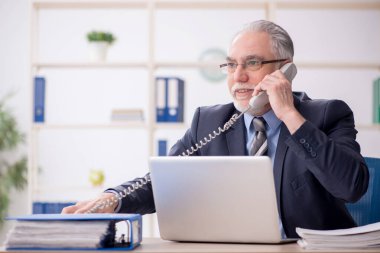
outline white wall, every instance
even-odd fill
[[[18,121],[20,129],[26,134],[30,125],[28,85],[29,86],[28,74],[29,68],[29,36],[28,17],[27,0],[0,0],[0,34],[2,34],[0,41],[0,99],[11,93],[15,93],[8,102],[8,108],[11,108]],[[12,192],[12,197],[9,214],[14,215],[18,215],[25,214],[27,207],[27,196],[26,192]],[[9,230],[10,226],[8,221],[2,230],[0,228],[0,246],[4,240],[5,232]],[[21,147],[14,158],[27,152],[26,147]]]
[[[41,180],[51,189],[51,182],[74,187],[89,186],[87,177],[89,168],[98,167],[106,169],[107,185],[113,185],[131,177],[140,175],[147,171],[145,158],[148,152],[135,150],[143,150],[147,137],[143,131],[134,130],[127,133],[116,130],[111,132],[100,130],[63,131],[49,130],[41,133],[39,137],[41,150],[39,155],[40,165],[43,170]],[[59,71],[55,69],[42,69],[40,73],[56,88],[47,88],[47,104],[46,115],[48,123],[103,123],[108,121],[110,109],[118,107],[140,107],[147,111],[147,74],[144,69],[130,70],[92,70],[78,71],[74,69]],[[276,13],[277,22],[288,30],[294,40],[296,52],[295,61],[370,62],[380,64],[380,11],[328,10],[283,10]],[[110,60],[146,60],[148,56],[147,47],[146,13],[141,10],[94,10],[85,13],[77,10],[53,11],[41,11],[39,57],[43,60],[63,60],[80,61],[86,59],[87,49],[84,34],[94,28],[111,28],[118,38],[109,55]],[[156,16],[156,58],[161,61],[170,60],[196,61],[204,49],[212,47],[227,48],[230,38],[240,25],[254,19],[265,18],[264,10],[194,10],[159,10]],[[0,34],[4,34],[0,41],[0,98],[11,91],[17,92],[9,103],[18,119],[22,130],[26,133],[30,127],[29,68],[29,25],[27,0],[0,0]],[[371,124],[372,80],[380,76],[378,69],[345,69],[299,68],[299,73],[294,81],[294,90],[305,90],[312,98],[337,98],[345,100],[353,109],[358,124]],[[224,82],[207,83],[196,69],[176,69],[162,68],[157,70],[157,75],[177,75],[186,79],[186,121],[190,122],[195,106],[228,102],[229,98]],[[380,150],[377,146],[380,140],[380,130],[359,128],[358,140],[362,147],[363,155],[380,157]],[[102,189],[95,189],[89,193],[78,194],[56,191],[48,196],[40,195],[41,199],[53,197],[58,200],[69,200],[89,198]],[[10,215],[26,213],[26,194],[13,194]],[[183,134],[183,130],[162,131],[155,133],[156,138],[165,137],[172,143]],[[56,168],[53,174],[49,168]],[[0,243],[4,235],[0,233]],[[113,93],[116,88],[119,92]]]

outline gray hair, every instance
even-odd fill
[[[288,59],[293,60],[294,52],[294,48],[292,40],[288,33],[284,29],[278,25],[270,21],[264,20],[259,20],[247,24],[234,36],[233,40],[239,35],[245,32],[265,32],[271,37],[272,51],[276,57],[283,59]]]

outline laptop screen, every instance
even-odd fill
[[[269,157],[263,156],[259,157],[247,156],[229,156],[221,157],[205,156],[201,157],[151,157],[149,161],[154,196],[161,238],[165,239],[179,241],[239,242],[254,242],[275,243],[281,241],[277,206],[273,175],[272,163]]]

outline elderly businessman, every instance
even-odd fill
[[[357,226],[346,208],[344,203],[357,201],[367,190],[369,175],[357,141],[353,113],[345,102],[337,100],[310,99],[304,92],[292,92],[291,83],[279,69],[284,65],[293,61],[294,50],[291,38],[283,28],[269,21],[261,20],[250,23],[235,35],[230,46],[226,63],[220,66],[228,74],[228,87],[233,99],[233,103],[198,108],[194,115],[191,126],[184,135],[170,150],[170,155],[179,155],[230,119],[232,115],[247,108],[249,100],[264,91],[268,96],[268,102],[252,114],[249,110],[229,129],[192,155],[199,156],[232,156],[257,155],[260,149],[260,155],[268,155],[273,163],[277,199],[284,237],[298,237],[294,228],[299,227],[314,229],[337,229]],[[146,184],[118,201],[111,202],[107,207],[95,208],[99,203],[117,194],[141,179],[135,179],[107,191],[94,200],[80,202],[64,209],[62,213],[84,213],[90,210],[100,212],[123,212],[144,214],[155,212],[151,183],[143,180]]]

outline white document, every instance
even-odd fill
[[[380,222],[375,223],[363,226],[346,229],[328,230],[315,230],[299,228],[296,228],[296,232],[301,238],[297,243],[302,247],[308,249],[344,249],[357,248],[361,249],[370,248],[380,248]]]

